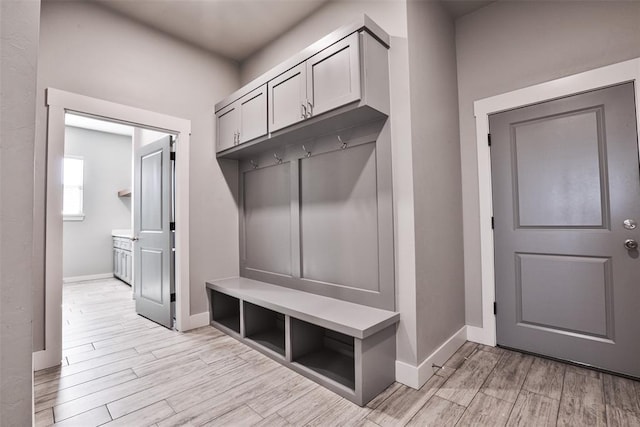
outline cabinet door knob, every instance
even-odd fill
[[[137,236],[131,237],[131,240],[134,241],[138,241],[139,239],[139,237]]]
[[[308,117],[312,117],[313,113],[313,105],[308,99],[307,101],[308,109],[307,107],[308,113]]]
[[[301,104],[301,118],[303,119],[307,118],[307,109],[305,103]]]

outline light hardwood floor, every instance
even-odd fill
[[[390,426],[413,425],[455,426],[548,425],[571,426],[640,426],[640,383],[536,357],[467,342],[419,391],[396,383],[362,409],[210,327],[201,328],[184,334],[168,330],[135,314],[130,288],[116,279],[64,285],[64,361],[61,367],[35,373],[35,397],[36,425],[83,426],[170,426],[181,425],[294,426],[311,425]]]

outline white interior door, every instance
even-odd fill
[[[171,136],[166,136],[152,143],[143,146],[135,152],[134,181],[134,235],[136,240],[134,247],[134,286],[136,298],[136,312],[141,315],[168,328],[172,328],[173,310],[172,297],[174,293],[172,226],[173,187],[172,183]]]

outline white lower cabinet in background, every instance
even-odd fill
[[[132,249],[132,242],[130,238],[113,236],[113,273],[115,277],[130,285],[133,283],[133,270],[132,266],[133,262]]]

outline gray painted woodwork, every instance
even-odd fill
[[[378,227],[375,158],[375,144],[364,144],[347,150],[341,150],[306,158],[300,160],[300,241],[302,257],[301,262],[301,277],[308,279],[375,292],[379,292],[378,261]]]
[[[247,94],[235,102],[229,105],[216,113],[217,133],[216,142],[216,147],[217,151],[222,151],[262,136],[267,134],[267,90],[265,85]]]
[[[294,66],[288,68],[268,81],[269,134],[218,154],[221,158],[240,159],[239,200],[240,228],[240,275],[248,278],[389,310],[395,309],[395,290],[390,125],[387,119],[389,108],[389,83],[387,46],[367,31],[359,31],[327,44]],[[307,118],[301,103],[309,97],[310,87],[316,91],[313,117]],[[341,80],[341,88],[350,88],[348,95],[343,96],[328,83]],[[333,199],[328,209],[323,209],[317,197]],[[285,182],[287,168],[289,184]]]
[[[238,101],[240,111],[239,115],[240,119],[239,136],[239,144],[241,144],[267,134],[267,89],[265,85],[246,95]]]
[[[603,113],[597,110],[575,111],[565,115],[559,115],[544,119],[515,125],[512,130],[517,174],[518,220],[517,227],[603,227],[603,222],[601,180],[602,159],[599,155],[598,115]],[[539,205],[544,205],[544,209],[540,209]]]
[[[285,356],[285,324],[284,315],[245,301],[243,302],[244,314],[245,337],[252,340],[265,347],[276,352],[282,356]]]
[[[268,90],[269,106],[268,110],[269,120],[268,128],[271,133],[281,129],[306,119],[306,95],[307,91],[306,84],[306,68],[304,63],[302,63],[272,80],[268,84]]]
[[[172,251],[170,226],[172,206],[172,167],[170,157],[171,137],[167,136],[157,141],[143,146],[136,151],[134,167],[134,235],[139,239],[134,246],[136,309],[137,313],[168,328],[172,327],[173,316],[171,298],[173,290]]]
[[[291,125],[360,99],[361,88],[360,77],[359,33],[356,32],[344,39],[328,47],[302,63],[285,72],[268,82],[269,108],[269,132],[275,132]]]
[[[337,107],[360,99],[361,90],[360,77],[360,33],[356,32],[315,55],[306,61],[306,66],[308,114],[310,116],[321,114]]]
[[[224,99],[215,104],[215,112],[220,110],[243,96],[299,64],[331,45],[343,39],[354,32],[365,31],[369,36],[386,49],[390,47],[390,37],[386,32],[364,13],[359,19],[351,23],[341,27],[294,55],[228,96]]]
[[[352,303],[288,288],[241,277],[207,281],[207,288],[226,294],[307,322],[351,336],[362,339],[380,331],[388,326],[395,324],[399,319],[399,313]]]
[[[243,257],[246,268],[286,275],[292,275],[291,238],[291,216],[290,167],[289,162],[248,171],[244,175],[243,209],[244,215],[244,238]]]
[[[390,110],[389,97],[389,74],[387,46],[363,29],[317,52],[312,56],[290,68],[283,69],[281,73],[267,82],[269,103],[268,101],[269,133],[239,147],[219,142],[217,146],[217,157],[241,159],[276,148],[281,149],[292,143],[297,143],[342,129],[388,116]],[[218,120],[229,115],[238,103],[238,100],[217,111]]]
[[[637,304],[640,299],[638,281],[639,253],[624,247],[625,239],[640,239],[640,229],[628,230],[623,225],[624,219],[640,219],[640,182],[633,82],[497,114],[490,116],[492,172],[495,224],[497,323],[497,344],[578,362],[640,378],[640,345],[635,326],[640,320]]]
[[[210,311],[211,320],[219,323],[237,333],[240,333],[240,299],[218,292],[214,292],[210,297],[211,303],[211,313]]]
[[[389,123],[380,121],[340,130],[338,134],[347,147],[343,150],[336,134],[325,135],[308,142],[289,146],[275,153],[282,159],[281,165],[274,159],[273,152],[268,152],[240,162],[240,274],[248,278],[384,309],[393,310],[395,306],[391,169]],[[260,198],[273,199],[268,204],[273,205],[276,199],[281,199],[284,207],[285,192],[290,190],[290,233],[280,230],[286,219],[284,211],[267,208]],[[247,249],[262,250],[259,254],[262,259],[269,259],[272,266],[291,264],[291,271],[257,268],[249,262]],[[273,168],[290,170],[290,182],[287,187],[273,170],[260,175],[261,179],[253,179],[251,175]],[[259,230],[253,226],[257,208],[264,210],[259,217],[264,220]],[[247,191],[253,192],[258,187],[265,193],[254,197],[245,195]],[[244,203],[250,203],[250,221]],[[291,241],[289,252],[285,241],[288,235]],[[312,155],[307,156],[301,145]]]
[[[216,143],[217,151],[223,151],[236,145],[236,138],[240,120],[240,111],[238,107],[238,103],[236,102],[228,106],[222,110],[216,113],[217,127]]]
[[[395,331],[399,314],[243,278],[231,278],[206,283],[211,304],[211,324],[226,333],[344,397],[362,406],[386,389],[395,379]],[[234,328],[229,328],[228,319],[236,319],[240,306],[240,333]]]

